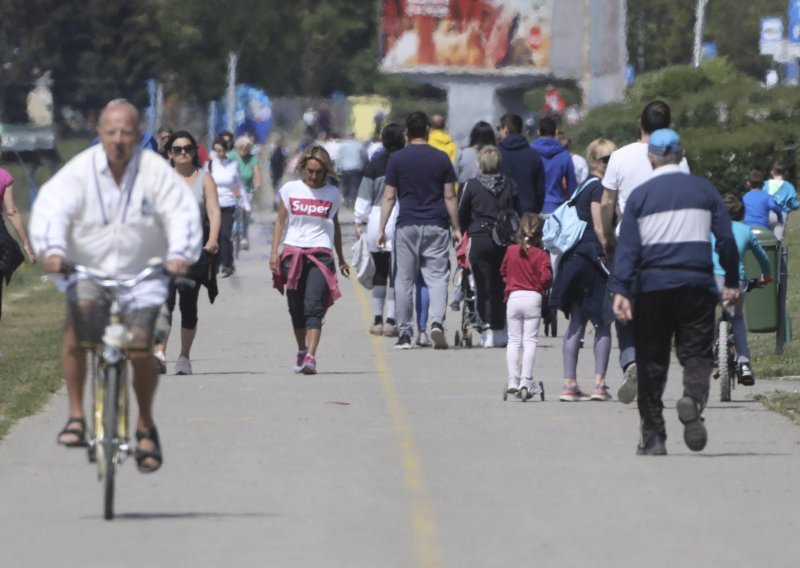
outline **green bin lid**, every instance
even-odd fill
[[[752,232],[755,234],[759,242],[762,246],[777,245],[777,240],[773,232],[769,228],[765,227],[751,227]]]

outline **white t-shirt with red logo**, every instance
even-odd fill
[[[302,181],[296,180],[287,183],[280,189],[279,195],[288,213],[287,231],[284,244],[305,248],[314,248],[321,247],[333,250],[334,232],[333,218],[337,213],[342,201],[339,190],[330,184],[318,189],[312,189]]]

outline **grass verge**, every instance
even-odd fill
[[[758,378],[779,378],[800,376],[800,338],[796,337],[791,341],[786,341],[782,355],[775,355],[775,333],[748,333],[748,342],[751,352],[751,358]],[[799,321],[800,311],[800,255],[800,214],[796,213],[789,217],[789,222],[784,239],[789,252],[788,269],[787,309],[788,315],[793,324]],[[794,335],[800,334],[800,327],[792,325]]]
[[[770,393],[756,395],[755,400],[762,402],[768,409],[782,414],[792,420],[795,424],[800,425],[800,392],[791,392],[775,391]]]
[[[39,410],[62,384],[59,355],[64,316],[64,299],[51,284],[41,283],[39,268],[26,263],[15,272],[9,287],[3,289],[3,317],[0,326],[0,352],[4,353],[0,361],[0,440],[4,437],[14,422]]]

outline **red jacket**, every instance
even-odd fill
[[[537,247],[532,247],[527,251],[527,255],[522,254],[521,245],[513,244],[508,247],[501,265],[500,272],[506,283],[504,301],[508,301],[509,294],[514,291],[535,291],[543,294],[551,287],[553,279],[549,253]]]

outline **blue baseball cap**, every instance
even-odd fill
[[[673,129],[658,129],[649,136],[648,150],[651,155],[658,157],[663,157],[669,154],[680,154],[683,150],[681,144],[679,135]]]

